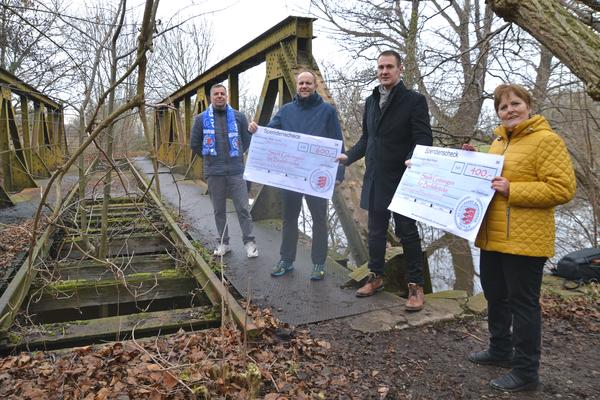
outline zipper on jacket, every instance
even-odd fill
[[[508,206],[507,209],[506,213],[507,221],[506,238],[508,240],[510,236],[510,206]]]
[[[506,216],[507,220],[506,229],[506,240],[509,240],[510,236],[510,207],[511,206],[507,205]],[[509,136],[502,152],[502,155],[504,155],[510,143],[510,138]],[[506,199],[508,205],[508,198],[507,200]]]
[[[503,150],[501,154],[501,155],[505,155],[504,154],[506,151],[510,143],[510,138],[508,138],[505,145]]]

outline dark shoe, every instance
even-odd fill
[[[271,274],[271,275],[275,277],[279,277],[284,275],[289,272],[293,271],[294,268],[292,263],[282,260],[280,260],[273,268]]]
[[[383,283],[383,279],[382,275],[371,273],[366,283],[360,288],[356,292],[356,297],[367,297],[371,296],[384,289]]]
[[[525,379],[520,377],[516,375],[512,372],[495,379],[490,380],[490,387],[496,390],[507,392],[533,391],[538,389],[540,382],[538,377],[531,379]]]
[[[424,296],[423,287],[420,286],[414,283],[408,283],[408,296],[405,308],[408,311],[419,311],[423,309],[424,305]]]
[[[324,264],[314,264],[313,269],[311,273],[310,279],[313,280],[320,280],[324,279],[325,275],[325,268]]]
[[[476,364],[485,365],[491,365],[506,368],[511,368],[512,364],[512,358],[505,359],[503,358],[497,358],[490,355],[489,350],[484,350],[486,351],[473,352],[468,355],[468,360]]]

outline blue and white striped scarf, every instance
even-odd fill
[[[203,136],[202,155],[217,156],[216,145],[214,113],[212,103],[203,115]],[[228,104],[226,104],[226,111],[227,127],[229,143],[229,157],[237,157],[240,155],[239,148],[239,141],[238,128],[235,119],[234,109]]]

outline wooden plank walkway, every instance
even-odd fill
[[[89,227],[85,240],[78,227],[80,209],[74,200],[71,209],[67,209],[55,234],[49,230],[35,246],[41,257],[33,256],[33,268],[28,264],[22,265],[16,279],[0,299],[0,349],[5,352],[25,348],[29,349],[66,347],[91,343],[98,340],[112,340],[128,337],[134,329],[137,336],[174,332],[180,329],[201,329],[217,326],[221,323],[221,302],[224,297],[237,323],[243,321],[250,334],[256,330],[256,326],[190,244],[173,219],[151,191],[146,190],[143,179],[130,170],[132,182],[139,181],[140,187],[136,192],[125,197],[115,197],[109,206],[109,243],[107,256],[99,259],[95,251],[99,246],[101,198],[86,202],[85,209]]]

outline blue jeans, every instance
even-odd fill
[[[312,237],[311,258],[313,264],[324,264],[327,256],[328,242],[327,229],[327,208],[328,200],[323,198],[307,195],[300,193],[287,190],[282,190],[283,221],[282,236],[282,240],[280,250],[281,259],[291,263],[295,261],[299,233],[298,230],[298,219],[302,205],[302,198],[305,197],[312,219]]]
[[[533,379],[537,377],[541,352],[541,308],[539,302],[545,257],[534,257],[517,255],[481,250],[480,265],[480,276],[485,298],[488,303],[488,327],[490,335],[490,343],[489,350],[492,355],[499,358],[506,358],[513,354],[514,348],[513,372],[524,379]]]

